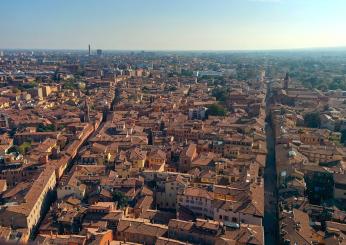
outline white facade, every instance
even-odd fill
[[[62,199],[65,197],[69,196],[73,196],[79,199],[83,199],[85,195],[86,189],[85,185],[83,184],[82,184],[78,186],[70,185],[59,186],[57,189],[57,197],[58,199]]]
[[[212,200],[204,197],[196,197],[192,196],[178,195],[178,199],[177,200],[178,204],[187,208],[194,212],[197,216],[210,218],[212,219],[214,216],[214,209],[212,204]]]
[[[219,221],[226,223],[228,222],[237,223],[250,224],[262,226],[262,217],[253,215],[254,214],[249,214],[241,212],[233,212],[229,210],[220,209],[215,207],[214,212],[214,220]]]
[[[206,116],[207,108],[205,107],[201,107],[199,108],[195,108],[189,109],[188,116],[189,119],[192,120],[202,120],[206,118]]]

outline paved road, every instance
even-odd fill
[[[279,240],[278,221],[277,216],[278,218],[277,207],[277,191],[276,178],[275,155],[275,144],[272,129],[270,124],[266,124],[266,130],[267,150],[268,152],[266,162],[266,166],[264,170],[264,178],[265,200],[265,210],[264,219],[265,243],[267,245],[274,245],[279,244]],[[269,106],[269,102],[267,102],[267,110]],[[269,96],[269,90],[268,94]]]

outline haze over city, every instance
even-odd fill
[[[1,33],[0,48],[69,49],[84,49],[87,43],[91,43],[94,47],[113,50],[248,50],[314,48],[327,47],[346,47],[345,16],[346,2],[342,0],[191,0],[175,0],[171,1],[153,0],[130,0],[126,1],[110,0],[97,1],[93,0],[30,1],[22,0],[13,0],[9,1],[1,1],[0,31]]]

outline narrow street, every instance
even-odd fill
[[[264,221],[265,241],[265,245],[273,245],[279,243],[278,218],[277,205],[277,188],[276,179],[275,152],[275,144],[273,132],[271,125],[268,121],[266,124],[266,130],[267,150],[268,152],[266,162],[266,166],[264,171],[265,207]],[[268,89],[267,96],[267,103],[266,107],[267,115],[269,115],[270,98],[271,96],[270,89]],[[269,83],[267,88],[270,88],[270,84]]]

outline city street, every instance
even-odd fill
[[[265,236],[265,244],[268,245],[278,244],[278,222],[277,215],[278,217],[277,208],[277,192],[276,179],[275,156],[275,145],[273,132],[270,124],[266,123],[266,128],[267,151],[268,151],[266,162],[266,166],[264,172],[265,204],[264,224]],[[269,102],[267,99],[267,109],[269,108]],[[270,92],[268,89],[268,95],[270,99]],[[268,109],[267,112],[267,116],[269,112]]]

